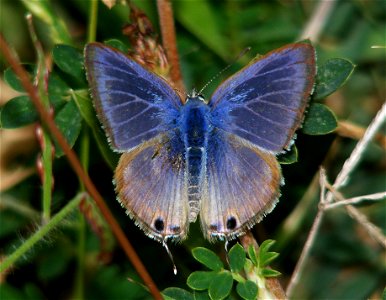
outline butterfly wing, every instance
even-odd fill
[[[88,79],[96,110],[114,149],[122,152],[129,150],[143,142],[156,136],[160,133],[169,130],[173,125],[173,121],[178,117],[178,109],[181,105],[180,99],[171,87],[160,77],[150,72],[118,51],[98,43],[89,43],[85,49],[85,63]]]
[[[181,104],[180,98],[164,80],[144,68],[118,51],[97,43],[91,43],[85,47],[85,64],[94,102],[98,115],[115,150],[123,152],[115,173],[116,189],[120,203],[126,208],[128,213],[145,232],[149,236],[160,241],[170,238],[181,239],[186,236],[188,228],[188,203],[184,177],[183,144],[179,141],[175,131],[175,121],[178,117]]]
[[[211,108],[215,126],[245,139],[259,147],[273,153],[281,152],[284,148],[288,148],[295,132],[301,124],[310,94],[313,88],[316,69],[314,48],[309,44],[305,43],[289,44],[282,48],[269,53],[225,81],[214,93],[209,104]]]
[[[184,179],[184,172],[185,168],[182,148],[184,145],[177,140],[171,139],[165,135],[161,134],[127,153],[122,154],[115,175],[116,190],[118,194],[118,198],[124,208],[126,208],[129,215],[144,232],[149,236],[159,241],[163,241],[170,238],[178,240],[182,239],[186,236],[188,229],[188,218],[189,208],[187,194],[187,190]]]
[[[228,240],[242,234],[260,220],[273,209],[278,200],[281,177],[280,167],[274,155],[263,151],[242,139],[234,135],[219,130],[212,138],[211,146],[207,154],[207,173],[205,193],[202,198],[200,215],[201,225],[204,233],[208,239],[220,238]]]

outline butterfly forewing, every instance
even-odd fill
[[[231,239],[242,234],[262,219],[264,215],[270,212],[278,201],[281,178],[280,167],[274,155],[262,151],[234,135],[219,131],[212,138],[212,147],[208,152],[206,192],[202,199],[200,217],[204,234],[210,239],[217,238]]]
[[[289,45],[270,53],[251,64],[224,82],[214,93],[209,104],[211,108],[215,126],[245,139],[259,147],[273,153],[278,153],[289,146],[295,132],[301,124],[308,100],[314,84],[315,71],[315,56],[313,47],[306,43],[298,43]]]
[[[85,46],[85,65],[93,99],[99,117],[114,148],[119,151],[126,151],[155,136],[170,129],[173,122],[177,117],[178,109],[181,104],[180,99],[171,87],[160,77],[148,71],[137,63],[111,48],[98,43],[92,43]]]
[[[177,240],[182,239],[186,236],[188,229],[188,220],[189,208],[187,194],[187,190],[184,178],[185,164],[182,151],[174,152],[171,147],[178,147],[178,145],[172,145],[167,136],[162,135],[143,144],[132,151],[123,154],[120,159],[115,175],[116,188],[119,200],[126,209],[128,213],[143,230],[149,236],[160,241],[172,238]]]

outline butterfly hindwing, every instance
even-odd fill
[[[111,48],[98,43],[89,43],[85,49],[85,64],[91,92],[98,115],[115,150],[123,152],[133,148],[142,142],[152,138],[162,132],[170,130],[171,124],[178,116],[178,109],[181,105],[180,98],[168,84],[160,77],[150,72],[123,54]]]
[[[149,236],[160,241],[170,238],[178,240],[182,239],[186,236],[188,229],[188,217],[189,211],[186,186],[184,177],[185,165],[182,152],[179,148],[183,146],[177,141],[171,142],[167,136],[162,134],[143,144],[131,151],[122,155],[115,173],[116,190],[118,194],[119,201],[126,208],[128,213],[143,230]]]
[[[278,200],[281,177],[280,167],[274,155],[260,150],[251,144],[236,136],[219,130],[212,138],[212,145],[207,154],[207,175],[205,192],[202,198],[200,218],[203,231],[208,239],[220,238],[231,239],[242,234],[260,220],[273,209]]]
[[[314,85],[315,70],[315,54],[312,45],[305,43],[289,44],[280,49],[269,53],[240,71],[220,85],[211,98],[210,103],[215,126],[245,139],[259,147],[273,153],[278,153],[289,147],[295,131],[301,124],[304,112]]]

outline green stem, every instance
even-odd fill
[[[78,246],[77,250],[78,262],[78,266],[76,275],[75,280],[75,292],[74,299],[80,300],[84,299],[84,286],[85,260],[86,250],[85,246],[86,242],[86,223],[83,214],[79,211],[78,218],[79,222],[78,231]],[[86,171],[89,165],[89,154],[90,144],[89,131],[87,126],[84,126],[82,134],[81,144],[80,157],[82,165]],[[81,180],[80,182],[81,190],[85,192],[85,188]]]
[[[74,299],[80,300],[84,299],[84,284],[85,262],[86,246],[85,248],[86,242],[86,223],[83,214],[79,211],[78,218],[78,245],[77,249],[78,259],[78,265],[75,280],[75,292]]]
[[[42,138],[42,170],[43,174],[42,183],[43,192],[42,197],[42,218],[43,224],[47,223],[51,216],[52,188],[53,179],[52,168],[52,152],[53,146],[49,135],[47,131],[43,128]],[[50,105],[47,93],[45,89],[46,79],[45,77],[48,71],[45,61],[45,55],[41,44],[36,33],[33,23],[32,16],[29,14],[26,16],[30,35],[34,45],[37,56],[37,61],[38,69],[37,76],[38,82],[37,86],[39,94],[46,109],[49,110]]]
[[[43,221],[44,223],[48,222],[51,216],[52,189],[52,176],[53,178],[52,169],[52,143],[49,135],[47,131],[43,129],[43,136],[42,134],[43,142],[42,156],[43,172],[43,181],[42,185],[43,191],[42,199],[43,205]]]
[[[18,248],[10,255],[5,258],[0,265],[0,274],[6,270],[19,259],[37,243],[43,240],[44,236],[48,234],[51,230],[58,226],[61,221],[78,206],[80,202],[84,197],[84,193],[80,193],[74,198],[62,209],[46,224],[37,231]]]
[[[91,0],[90,3],[90,17],[88,27],[88,36],[87,41],[90,42],[94,42],[96,39],[97,22],[98,10],[98,1],[96,0]]]

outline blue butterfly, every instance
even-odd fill
[[[314,48],[308,43],[291,44],[270,53],[253,62],[221,84],[207,103],[200,94],[192,93],[183,103],[178,95],[166,81],[118,51],[98,43],[90,43],[85,50],[85,64],[92,95],[97,113],[114,150],[123,153],[115,172],[116,191],[120,202],[130,216],[148,236],[162,242],[170,239],[181,240],[187,237],[190,222],[195,222],[199,214],[203,233],[208,240],[221,239],[229,240],[241,235],[274,209],[280,195],[279,188],[282,180],[281,171],[276,155],[289,148],[295,132],[301,124],[314,84],[316,70]]]

